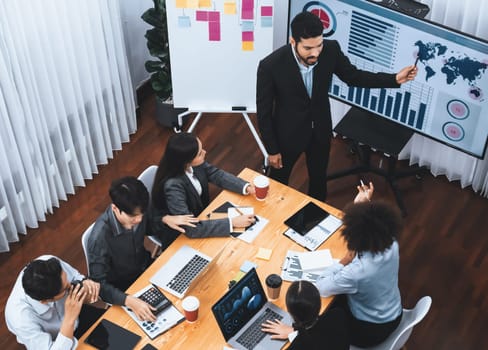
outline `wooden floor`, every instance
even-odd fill
[[[409,214],[407,218],[404,232],[400,239],[401,260],[400,269],[400,286],[404,307],[411,308],[421,296],[430,295],[433,299],[432,309],[422,323],[415,328],[408,344],[408,349],[466,350],[488,348],[488,337],[485,332],[488,322],[488,212],[488,200],[473,193],[471,188],[461,189],[458,182],[449,183],[444,177],[435,178],[427,174],[422,180],[407,178],[399,182]],[[42,254],[57,255],[82,271],[86,271],[80,240],[81,234],[109,204],[107,190],[112,179],[125,175],[137,175],[150,164],[157,164],[172,130],[158,126],[154,119],[154,102],[148,99],[142,107],[139,122],[139,129],[107,165],[101,166],[98,174],[74,195],[43,222],[38,229],[32,229],[17,243],[11,244],[11,253],[0,253],[0,302],[2,314],[11,288],[18,273],[26,263]],[[207,151],[207,160],[231,172],[237,173],[244,167],[259,169],[262,162],[262,157],[245,123],[239,115],[205,115],[195,130]],[[341,209],[353,197],[359,176],[349,176],[329,182],[329,203]],[[355,160],[346,143],[339,139],[333,139],[329,171],[340,170],[353,164]],[[376,198],[393,199],[392,192],[382,179],[365,173],[361,179],[374,181],[376,189]],[[21,349],[14,338],[7,330],[2,316],[0,326],[0,349]],[[293,173],[291,185],[304,191],[306,187],[306,171],[302,159]],[[212,195],[216,195],[216,189],[212,189]],[[375,163],[379,163],[379,158],[374,158]]]

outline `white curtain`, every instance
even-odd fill
[[[478,159],[420,135],[415,134],[400,155],[400,159],[409,159],[411,164],[426,165],[434,176],[445,175],[450,181],[459,180],[462,187],[472,186],[473,190],[479,192],[483,196],[488,197],[488,151],[483,160]],[[423,0],[419,1],[429,6],[431,10],[425,18],[432,21],[483,39],[488,41],[488,23],[487,19],[488,9],[488,0]],[[334,125],[339,121],[349,108],[346,104],[332,100],[332,108]]]
[[[125,51],[118,0],[1,0],[0,6],[0,251],[9,251],[9,242],[18,241],[18,233],[26,234],[26,227],[35,228],[53,208],[59,206],[59,200],[67,200],[67,194],[75,193],[75,186],[81,186],[97,172],[97,165],[107,163],[114,150],[121,149],[123,142],[129,141],[129,134],[136,131],[135,105]]]

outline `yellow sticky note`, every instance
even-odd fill
[[[260,247],[257,254],[256,253],[256,258],[259,258],[265,260],[270,260],[271,254],[272,254],[272,250],[270,249]]]
[[[187,8],[194,8],[194,9],[198,8],[199,4],[199,0],[189,0],[185,1],[187,2]]]
[[[235,1],[231,1],[233,2],[224,2],[224,14],[231,15],[235,15],[237,11],[236,10],[236,5]]]
[[[254,42],[250,41],[243,41],[242,44],[242,50],[245,51],[253,51],[254,49]]]
[[[187,6],[187,0],[176,0],[176,8],[186,8]]]
[[[199,6],[200,8],[204,7],[207,8],[211,7],[211,0],[199,0]]]

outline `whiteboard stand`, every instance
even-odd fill
[[[211,112],[214,113],[240,113],[243,117],[247,124],[264,158],[263,167],[263,172],[265,172],[268,167],[268,154],[261,140],[260,139],[258,134],[247,113],[248,112],[225,111],[227,112]],[[194,129],[203,115],[204,112],[200,111],[194,111],[188,110],[178,115],[178,126],[174,128],[174,132],[180,132],[183,122],[183,117],[191,113],[197,113],[196,117],[195,117],[187,131],[187,132],[191,133]]]

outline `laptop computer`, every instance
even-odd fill
[[[269,302],[263,288],[256,271],[253,267],[248,273],[244,276],[218,301],[212,306],[212,311],[222,333],[227,343],[236,349],[245,349],[268,350],[281,349],[287,340],[272,340],[271,335],[261,331],[261,324],[269,319],[273,320],[277,319],[287,324],[292,324],[292,320],[289,314],[275,305]]]
[[[190,289],[197,284],[202,277],[218,259],[225,248],[225,245],[214,258],[212,258],[191,247],[184,245],[175,253],[165,265],[161,267],[158,271],[149,281],[166,291],[179,298],[183,298]]]

